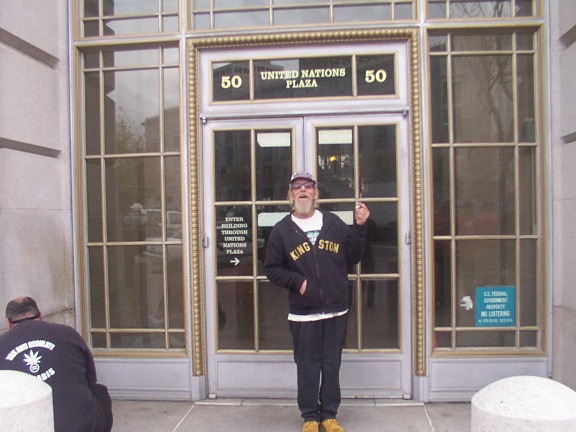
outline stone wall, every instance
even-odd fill
[[[576,64],[576,9],[573,0],[548,1],[550,9],[550,66],[551,99],[550,124],[552,139],[551,143],[552,189],[552,264],[550,268],[552,281],[553,332],[552,339],[553,378],[576,390],[576,370],[573,365],[576,354],[576,269],[575,261],[576,253],[576,82],[574,75]]]
[[[0,225],[1,229],[0,252],[0,309],[2,318],[6,302],[19,295],[29,295],[35,298],[44,313],[53,321],[74,324],[74,303],[70,140],[70,103],[68,31],[68,2],[64,0],[42,1],[23,0],[0,2]],[[0,319],[0,332],[6,328],[5,320]]]

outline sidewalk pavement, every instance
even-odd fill
[[[300,432],[302,424],[296,403],[292,400],[261,400],[220,399],[192,402],[137,401],[113,400],[114,422],[113,432],[207,432],[224,431],[247,432]],[[347,432],[471,432],[470,403],[433,403],[425,404],[417,402],[367,399],[369,400],[343,400],[337,418]]]

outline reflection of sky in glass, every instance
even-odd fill
[[[121,15],[144,14],[158,13],[158,0],[116,0],[104,2],[104,15]]]
[[[149,71],[122,71],[114,72],[114,90],[107,94],[109,98],[114,101],[117,117],[116,122],[128,122],[133,132],[143,136],[144,131],[143,124],[145,119],[158,116],[159,112],[159,105],[158,70],[151,70]]]

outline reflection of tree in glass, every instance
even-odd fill
[[[124,108],[119,107],[115,128],[115,132],[113,150],[114,153],[134,153],[139,151],[143,145],[143,139],[141,135],[136,132],[136,128],[133,121]]]
[[[467,0],[463,1],[451,1],[451,8],[450,18],[488,18],[510,16],[510,0],[484,1],[472,1]]]

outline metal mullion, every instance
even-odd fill
[[[259,352],[259,323],[258,284],[254,277],[257,272],[257,266],[258,260],[253,258],[257,257],[257,236],[254,231],[256,218],[256,209],[254,203],[256,200],[256,155],[256,128],[251,128],[251,135],[250,149],[251,159],[250,169],[251,185],[251,213],[251,225],[250,234],[252,238],[252,246],[251,250],[252,256],[252,275],[251,279],[253,288],[254,323],[254,351]]]
[[[356,281],[355,280],[356,288],[356,304],[357,314],[357,332],[356,337],[358,350],[362,350],[363,346],[362,333],[362,324],[363,320],[362,307],[362,280],[360,276],[359,268],[360,268],[358,264],[355,265]],[[353,137],[352,148],[354,160],[354,174],[355,192],[354,190],[355,201],[361,199],[360,176],[360,164],[359,157],[360,153],[359,148],[359,126],[355,123],[352,127]],[[355,58],[353,64],[355,65]],[[355,66],[353,70],[354,75]],[[353,83],[356,82],[354,78]]]
[[[456,236],[455,182],[455,172],[454,159],[455,155],[454,146],[454,110],[452,72],[452,33],[448,32],[446,35],[446,65],[447,87],[448,115],[448,120],[449,126],[448,130],[449,154],[449,185],[450,207],[450,256],[451,268],[450,272],[451,284],[451,349],[456,349],[457,306],[456,283]]]
[[[107,206],[106,181],[105,138],[105,117],[104,110],[105,104],[104,73],[103,66],[104,62],[102,49],[99,52],[99,72],[100,78],[99,82],[100,124],[100,169],[101,181],[102,213],[101,217],[102,223],[102,249],[104,280],[105,314],[105,323],[106,349],[111,349],[111,336],[110,332],[111,328],[110,315],[111,317],[110,304],[109,269],[107,225]],[[100,0],[100,6],[102,9],[102,0]],[[92,288],[90,283],[90,291]]]
[[[163,47],[159,46],[158,52],[160,63],[158,69],[160,113],[159,119],[160,151],[160,197],[161,201],[160,205],[161,213],[162,230],[161,234],[162,244],[162,257],[163,267],[162,271],[163,279],[163,308],[164,316],[165,348],[169,350],[169,335],[168,331],[169,325],[168,319],[169,315],[168,306],[168,274],[166,236],[166,229],[167,225],[166,214],[166,199],[165,195],[166,183],[165,177],[166,173],[164,150],[165,145],[164,140],[165,111],[164,106],[164,70]],[[158,0],[160,8],[162,0]]]

